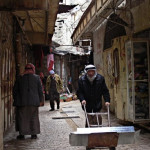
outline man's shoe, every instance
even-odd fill
[[[17,139],[22,140],[26,139],[25,138],[25,136],[23,135],[19,135],[18,134]]]
[[[61,107],[57,106],[57,110],[58,109]]]
[[[54,111],[54,109],[50,109],[49,111]]]
[[[37,139],[37,135],[31,135],[31,139]]]

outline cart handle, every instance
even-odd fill
[[[101,114],[107,114],[108,120],[108,126],[111,127],[110,118],[110,110],[109,105],[105,106],[107,107],[107,113],[98,113]],[[88,127],[90,128],[90,126],[87,114],[86,109],[85,103],[83,106],[84,108],[84,112],[85,114]],[[96,116],[98,120],[98,114],[96,112]],[[92,114],[94,114],[93,112]]]
[[[83,105],[84,109],[84,112],[85,114],[88,127],[90,128],[90,126],[87,114],[85,104]]]
[[[108,118],[108,126],[111,127],[110,118],[110,109],[108,104],[107,106],[107,110],[108,114],[107,112]]]

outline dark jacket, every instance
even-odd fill
[[[19,79],[17,79],[13,88],[13,95],[14,101],[13,105],[16,106],[39,106],[41,101],[43,100],[43,96],[42,87],[41,83],[40,78],[38,75],[32,74],[26,74],[24,75],[17,78]]]
[[[93,84],[90,83],[86,75],[82,76],[79,80],[78,85],[77,95],[80,101],[86,100],[86,108],[87,112],[97,112],[101,110],[102,106],[102,95],[104,98],[105,102],[110,102],[110,96],[109,91],[106,85],[104,77],[99,74],[98,73],[95,79],[94,78]]]

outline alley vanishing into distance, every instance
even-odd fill
[[[69,142],[69,134],[85,126],[85,115],[78,100],[72,100],[74,95],[78,99],[83,100],[83,105],[87,101],[87,106],[100,106],[101,97],[102,95],[108,106],[110,101],[111,119],[112,127],[123,126],[122,122],[130,122],[129,126],[136,122],[135,131],[134,144],[127,145],[117,145],[116,150],[150,150],[150,54],[150,0],[0,0],[0,97],[0,150],[85,150],[86,146],[76,147],[71,146]],[[25,87],[22,83],[18,87],[15,97],[14,83],[21,77],[32,72],[40,76],[42,87],[38,84],[41,88],[41,96],[45,93],[45,99],[59,99],[59,92],[62,98],[72,99],[69,102],[61,102],[60,110],[50,111],[49,101],[46,101],[44,106],[39,108],[39,112],[41,131],[37,139],[31,139],[31,136],[25,136],[25,140],[17,140],[18,133],[15,130],[15,124],[23,120],[16,117],[19,113],[15,111],[14,106],[18,108],[18,110],[23,109],[29,106],[39,106],[39,104],[35,105],[26,103],[31,98],[30,102],[38,100],[43,98],[38,98],[30,91],[29,85],[32,85],[35,91],[36,84],[29,83],[30,80],[27,76],[27,86],[26,90],[28,94],[20,95]],[[85,136],[88,143],[97,142],[108,143],[109,137],[111,141],[131,143],[132,136],[128,135],[129,131],[125,135],[118,139],[120,132],[113,132],[109,130],[103,130],[106,134],[104,142],[101,137],[92,138],[93,133],[89,134]],[[79,86],[80,82],[79,77],[85,74],[88,75],[82,79],[87,79],[88,83],[84,90]],[[39,122],[34,124],[30,124],[32,129],[35,130],[34,125],[38,125],[38,133],[28,132],[27,134],[32,134],[32,138],[36,138],[35,134],[39,133]],[[61,89],[54,94],[49,92],[57,89],[55,83],[60,83]],[[54,74],[58,74],[63,83],[55,81]],[[25,104],[14,104],[15,98],[20,102],[25,100]],[[107,136],[107,132],[112,132],[114,138]],[[51,74],[54,77],[50,85],[49,75]],[[139,128],[144,125],[149,131]],[[24,126],[22,129],[28,129],[25,121]],[[104,125],[108,118],[103,117]],[[105,78],[100,81],[100,74]],[[46,91],[46,81],[48,81],[48,88]],[[93,73],[89,77],[88,71]],[[28,110],[24,114],[28,117]],[[86,67],[89,65],[94,65],[94,67]],[[85,93],[90,95],[82,97]],[[76,91],[80,92],[81,88],[81,96]],[[26,134],[20,132],[21,136]],[[106,89],[105,82],[109,91]],[[30,68],[28,62],[32,66]],[[92,103],[88,105],[88,101]],[[35,107],[37,116],[37,108]],[[121,134],[124,130],[120,130]]]
[[[15,129],[14,124],[6,134],[4,137],[4,150],[85,150],[86,148],[82,146],[80,147],[76,147],[70,146],[69,141],[69,134],[74,131],[76,131],[76,128],[84,127],[85,121],[84,113],[81,108],[80,103],[77,99],[76,101],[66,102],[61,102],[61,106],[60,110],[50,111],[49,110],[49,102],[46,101],[45,105],[44,107],[40,107],[40,114],[41,134],[37,136],[39,137],[36,139],[32,139],[31,141],[30,136],[26,136],[26,140],[16,140],[16,136],[18,135],[15,131]],[[135,144],[125,145],[118,145],[116,149],[119,150],[149,150],[150,144],[150,133],[146,132],[145,131],[140,129],[136,129],[135,138]],[[118,122],[116,118],[111,114],[111,125],[114,126],[121,126]],[[65,117],[68,116],[77,116],[80,118],[64,119],[56,119],[56,117]],[[103,118],[103,124],[108,123],[106,122],[106,118]]]

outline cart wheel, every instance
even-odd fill
[[[116,150],[116,148],[114,147],[110,147],[109,150]]]

